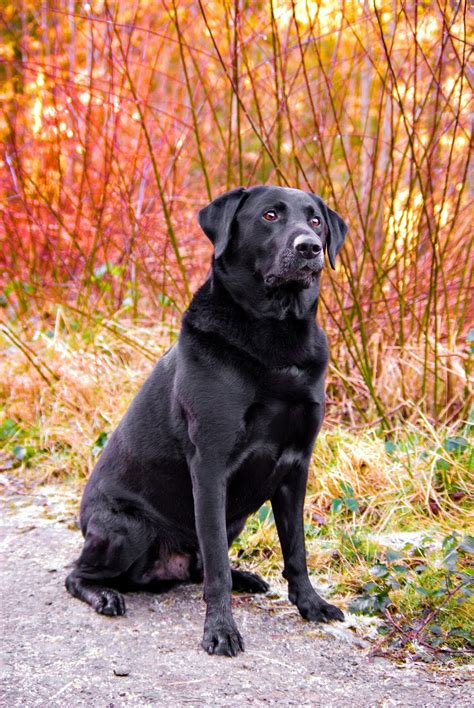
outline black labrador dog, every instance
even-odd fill
[[[303,527],[303,509],[309,461],[324,414],[324,380],[328,357],[327,339],[315,320],[325,251],[333,269],[347,230],[345,222],[316,195],[295,189],[259,186],[250,189],[238,188],[220,196],[199,212],[199,224],[215,246],[211,273],[183,316],[179,341],[166,352],[138,394],[106,446],[86,486],[81,507],[81,526],[85,541],[82,552],[65,584],[69,592],[105,615],[123,615],[126,607],[120,590],[162,591],[178,581],[203,581],[207,609],[202,646],[208,653],[235,655],[245,647],[231,612],[231,591],[265,592],[269,585],[256,574],[229,568],[228,547],[243,529],[248,516],[270,499],[282,548],[290,598],[304,618],[311,621],[343,620],[343,612],[317,595],[308,578]]]

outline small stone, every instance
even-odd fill
[[[130,673],[130,671],[128,667],[120,666],[118,667],[114,667],[113,672],[115,676],[124,677],[128,676]]]

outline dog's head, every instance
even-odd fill
[[[319,276],[324,264],[324,252],[328,257],[331,266],[335,269],[335,259],[344,242],[347,226],[341,217],[327,206],[319,196],[296,189],[267,186],[260,186],[248,189],[240,188],[223,194],[199,212],[199,224],[214,245],[214,269],[223,270],[236,284],[245,283],[245,287],[263,287],[266,298],[277,291],[299,291],[309,289],[319,283]]]

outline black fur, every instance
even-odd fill
[[[211,275],[194,297],[183,318],[179,341],[162,357],[110,439],[87,484],[81,506],[81,527],[86,540],[82,552],[65,584],[69,592],[105,615],[123,615],[126,607],[120,590],[146,589],[159,592],[182,580],[203,581],[207,611],[202,646],[210,653],[235,655],[245,647],[231,613],[231,590],[265,592],[269,587],[259,576],[229,568],[228,547],[243,528],[247,517],[270,499],[284,555],[284,574],[289,586],[289,597],[306,620],[323,621],[343,618],[342,611],[324,601],[314,590],[307,575],[303,527],[303,508],[309,460],[324,414],[324,377],[328,359],[327,339],[315,320],[325,250],[333,267],[347,229],[342,219],[315,195],[276,186],[234,190],[220,197],[200,212],[198,221],[215,246]]]

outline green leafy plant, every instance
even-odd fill
[[[342,492],[342,496],[334,498],[332,501],[331,506],[332,511],[339,512],[345,509],[355,514],[359,509],[359,501],[356,497],[352,486],[348,483],[344,481],[340,481],[340,487]]]
[[[469,617],[472,610],[472,600],[474,588],[473,561],[474,551],[474,538],[467,535],[460,539],[455,532],[444,538],[441,548],[434,546],[432,540],[426,537],[419,545],[405,544],[403,552],[388,548],[368,570],[370,578],[362,586],[362,593],[350,603],[349,610],[354,613],[384,616],[385,622],[380,628],[382,638],[373,651],[379,651],[384,644],[389,650],[422,647],[429,651],[464,655],[473,653],[474,641],[469,629]]]
[[[29,460],[35,455],[35,449],[31,446],[16,445],[12,451],[14,458],[20,463],[28,464]]]

